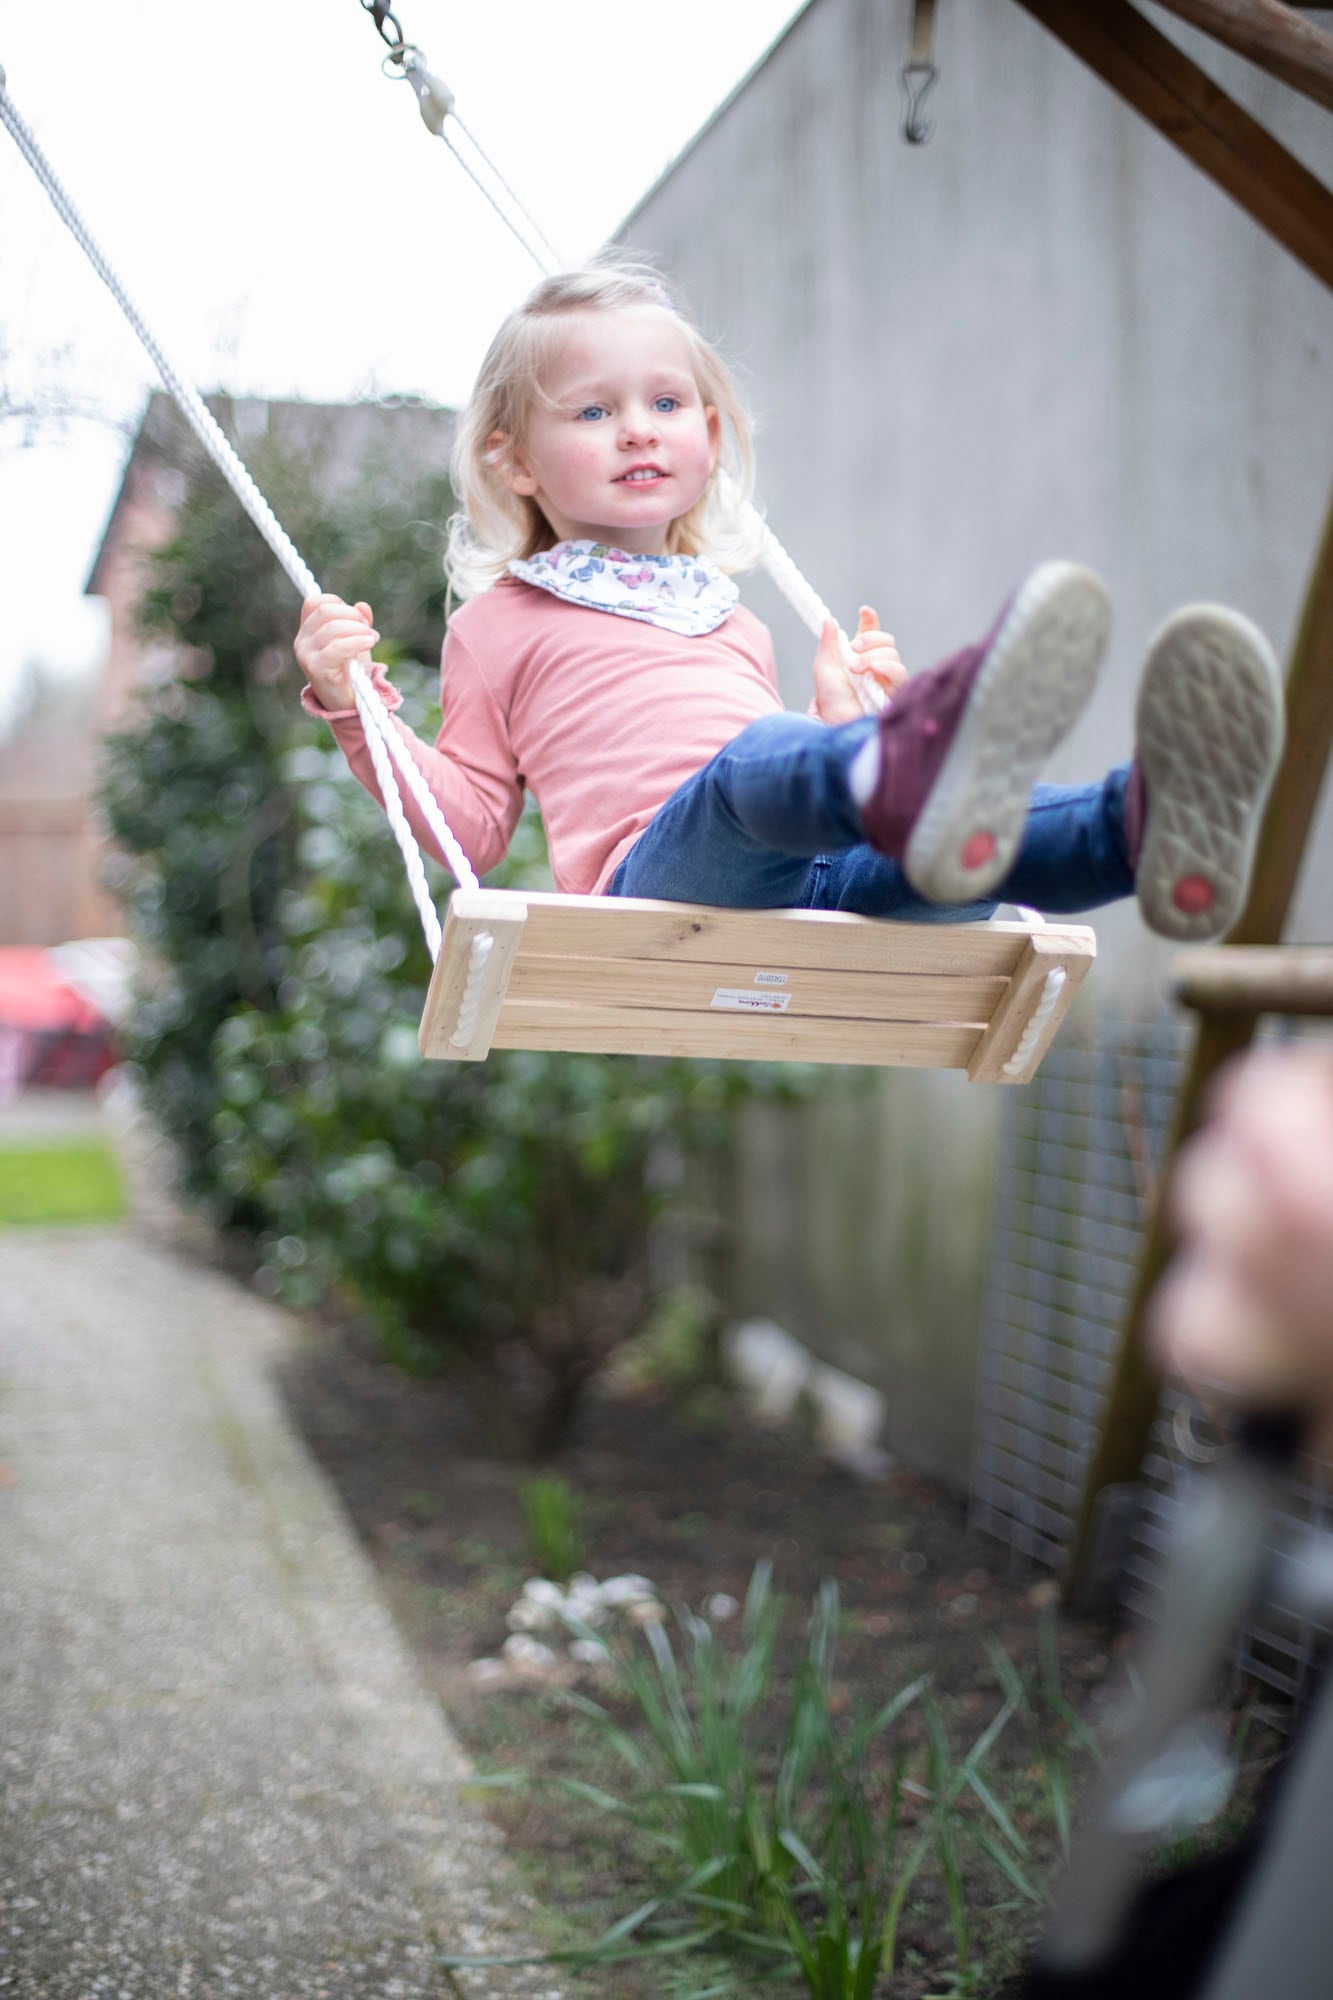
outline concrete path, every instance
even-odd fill
[[[523,1948],[496,1832],[458,1789],[466,1764],[436,1703],[425,1694],[339,1502],[288,1423],[270,1373],[291,1332],[284,1314],[132,1225],[111,1230],[0,1231],[0,1994],[31,2000],[431,2000],[447,1995],[559,2000],[560,1985],[543,1967],[446,1974],[437,1953]]]

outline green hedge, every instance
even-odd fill
[[[422,1064],[416,1052],[416,1022],[430,967],[396,849],[380,811],[349,775],[331,737],[299,711],[292,593],[230,496],[208,473],[194,473],[170,543],[153,560],[145,626],[177,649],[180,673],[146,697],[140,718],[108,744],[103,803],[122,857],[119,882],[154,971],[138,1007],[130,1046],[149,1104],[177,1147],[184,1190],[216,1223],[252,1243],[259,1286],[299,1306],[338,1292],[372,1314],[394,1356],[415,1368],[451,1366],[474,1388],[502,1446],[534,1453],[559,1445],[589,1376],[642,1319],[655,1293],[653,1231],[681,1194],[683,1158],[727,1147],[730,1108],[743,1096],[805,1088],[801,1072],[683,1061],[500,1053],[483,1065]],[[399,463],[369,466],[336,506],[316,506],[301,464],[270,449],[251,462],[318,574],[349,579],[347,594],[371,597],[380,630],[399,635],[393,670],[412,726],[433,734],[432,684],[444,613],[440,545],[450,499],[438,475],[410,477]],[[527,815],[498,881],[548,882],[539,821]]]

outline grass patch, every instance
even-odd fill
[[[51,1224],[105,1223],[121,1219],[126,1211],[125,1191],[114,1153],[98,1139],[0,1147],[0,1227]]]
[[[580,1503],[577,1495],[567,1480],[558,1475],[532,1477],[519,1485],[519,1496],[527,1523],[529,1551],[539,1576],[565,1585],[583,1566],[583,1540],[580,1523]]]

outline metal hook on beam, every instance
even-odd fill
[[[933,53],[935,0],[914,0],[911,53],[900,75],[905,103],[902,136],[908,144],[925,144],[933,130],[933,121],[925,118],[923,112],[924,102],[939,76]]]

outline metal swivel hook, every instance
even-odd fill
[[[910,144],[925,144],[933,130],[933,120],[925,119],[922,114],[923,105],[938,76],[937,68],[932,61],[913,61],[904,66],[901,75],[905,103],[902,136]]]
[[[454,109],[455,99],[453,93],[444,81],[429,71],[420,52],[409,44],[403,55],[403,70],[416,95],[422,119],[430,132],[436,136],[441,136],[445,121]]]

